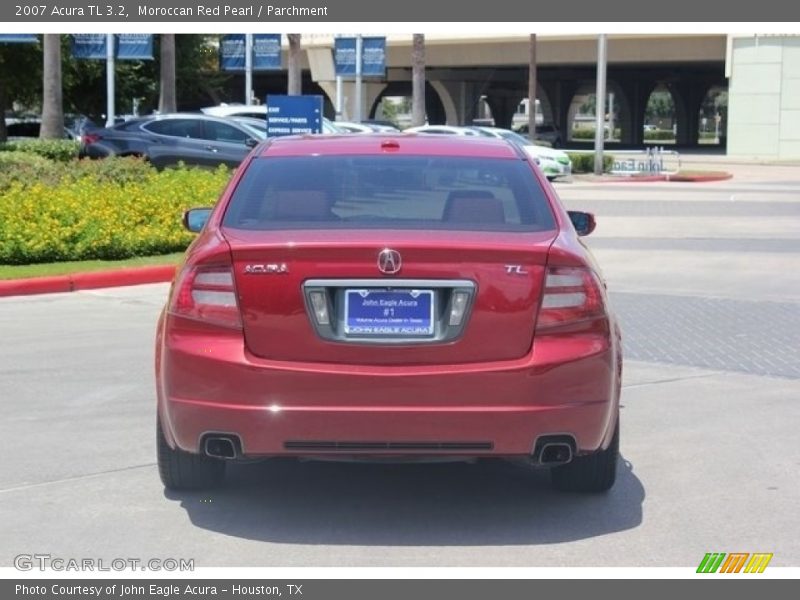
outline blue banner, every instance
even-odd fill
[[[220,70],[233,71],[243,71],[245,68],[245,34],[230,34],[221,36],[219,52],[220,64]]]
[[[129,34],[120,34],[116,36],[117,40],[116,57],[121,60],[153,60],[153,34],[147,34],[127,33]]]
[[[72,34],[72,53],[74,58],[79,59],[106,59],[106,34]]]
[[[386,37],[362,37],[362,76],[368,77],[372,76],[385,77],[385,69]],[[335,38],[334,45],[334,55],[336,75],[347,76],[356,76],[356,37],[347,38]]]
[[[263,70],[281,70],[281,34],[253,34],[253,40],[252,67],[254,71]],[[245,71],[245,48],[246,42],[244,34],[230,34],[222,36],[220,43],[220,69],[228,71]]]
[[[37,43],[38,39],[37,35],[33,34],[0,34],[0,43]]]
[[[281,70],[281,34],[253,34],[253,70]]]
[[[266,99],[267,111],[267,137],[317,133],[322,133],[323,96],[313,95],[289,96],[285,95],[268,95]]]

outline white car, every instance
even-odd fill
[[[441,125],[425,125],[407,128],[403,132],[410,133],[414,133],[446,135],[469,136],[475,137],[482,136],[487,137],[478,130],[480,128],[475,128]]]
[[[250,105],[250,106],[238,104],[221,104],[200,109],[202,113],[210,116],[221,117],[247,117],[265,120],[267,107],[264,105]],[[336,134],[341,132],[332,121],[323,118],[322,131],[323,134]]]
[[[474,126],[469,129],[477,130],[492,137],[510,140],[521,146],[531,157],[535,158],[547,178],[551,181],[556,178],[570,176],[572,172],[572,163],[568,155],[563,151],[548,147],[534,144],[527,138],[511,130],[493,127]]]
[[[348,133],[400,133],[397,128],[386,125],[371,123],[360,123],[344,121],[335,121],[335,125],[341,132]]]

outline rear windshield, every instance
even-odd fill
[[[527,163],[522,160],[455,157],[395,156],[319,156],[259,158],[252,161],[234,193],[222,223],[231,228],[256,230],[313,228],[322,229],[432,229],[525,232],[554,229],[553,215],[543,191]]]

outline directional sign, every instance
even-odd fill
[[[315,133],[322,133],[322,119],[323,101],[322,96],[316,95],[289,96],[284,95],[268,95],[266,99],[267,111],[267,137]]]

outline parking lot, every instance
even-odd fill
[[[617,484],[607,496],[564,495],[550,490],[547,474],[504,463],[398,465],[276,461],[232,467],[226,488],[209,493],[165,493],[158,479],[154,449],[153,333],[168,286],[155,285],[0,300],[0,394],[4,416],[0,424],[4,467],[0,472],[0,566],[12,566],[15,554],[49,553],[60,557],[191,557],[200,566],[696,566],[706,552],[774,552],[773,566],[800,566],[796,511],[800,501],[800,276],[800,180],[791,169],[765,167],[724,182],[702,184],[556,183],[567,207],[595,212],[599,228],[587,241],[604,270],[623,328],[625,356],[620,472]]]

